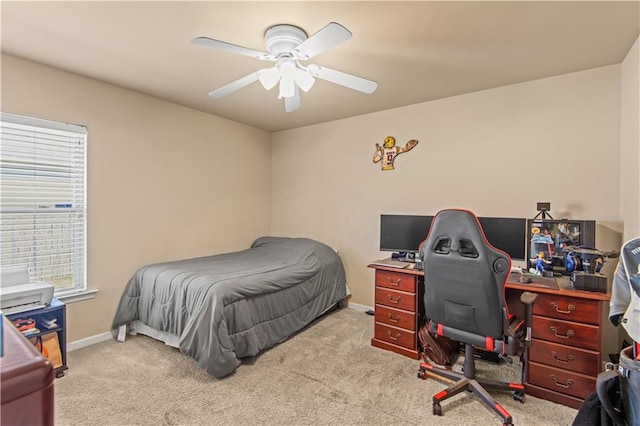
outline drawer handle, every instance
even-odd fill
[[[396,341],[401,337],[401,333],[397,333],[394,337],[394,335],[392,335],[391,331],[387,331],[389,339]]]
[[[557,331],[558,331],[556,327],[555,326],[551,326],[550,328],[556,337],[567,339],[574,335],[575,334],[573,330],[569,329],[566,334],[567,335],[559,335]]]
[[[573,385],[573,381],[570,379],[568,379],[566,383],[559,383],[557,377],[554,375],[552,375],[550,376],[556,386],[558,386],[567,389]]]
[[[388,298],[391,303],[397,304],[401,301],[401,297],[400,296],[396,299],[393,299],[392,295],[390,294],[388,294]]]
[[[387,314],[389,321],[396,323],[398,323],[400,320],[400,316],[398,316],[395,318],[389,313]]]
[[[573,311],[575,310],[575,306],[571,304],[569,304],[567,310],[561,310],[556,302],[551,302],[552,307],[554,307],[557,312],[560,313],[565,314],[569,314]]]
[[[574,360],[576,358],[572,355],[567,355],[566,359],[562,359],[558,358],[557,353],[558,352],[552,351],[551,354],[554,359],[559,362],[564,363],[569,363],[569,362]]]
[[[387,276],[389,277],[386,278],[388,282],[391,286],[395,286],[395,287],[399,286],[401,282],[401,278],[399,278],[394,282],[391,277]]]

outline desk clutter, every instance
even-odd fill
[[[377,260],[371,263],[372,265],[389,267],[393,268],[410,270],[423,271],[424,269],[424,263],[419,260],[407,261],[395,260],[392,258]]]
[[[552,289],[556,290],[560,289],[559,288],[557,281],[555,277],[546,277],[532,274],[524,273],[521,274],[517,273],[511,273],[509,277],[507,282],[513,284],[523,284],[528,286],[532,286]]]
[[[382,266],[401,269],[408,269],[411,264],[407,262],[399,261],[395,260],[388,258],[390,259],[383,259],[372,262],[372,265]]]

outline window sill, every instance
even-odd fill
[[[63,302],[67,304],[95,298],[97,292],[98,292],[97,288],[92,290],[87,290],[76,292],[72,292],[65,294],[54,295],[56,298]]]

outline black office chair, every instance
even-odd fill
[[[433,396],[433,415],[443,415],[440,402],[465,390],[472,391],[486,405],[501,417],[504,425],[512,425],[512,416],[484,389],[514,391],[514,399],[524,402],[525,395],[523,383],[509,383],[486,379],[476,379],[474,347],[499,354],[507,361],[512,361],[507,355],[517,355],[521,346],[520,339],[524,345],[530,345],[532,309],[536,294],[524,292],[520,300],[525,306],[525,323],[519,333],[511,325],[511,320],[504,296],[504,287],[511,269],[511,258],[505,253],[495,248],[487,241],[481,226],[475,214],[467,210],[449,209],[438,213],[433,220],[428,236],[421,249],[425,272],[425,314],[429,323],[429,331],[435,334],[448,337],[464,344],[464,355],[463,374],[435,366],[425,362],[421,363],[418,376],[424,379],[429,375],[455,381],[451,386]]]

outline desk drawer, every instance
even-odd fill
[[[600,324],[599,302],[595,300],[578,299],[571,297],[548,294],[539,294],[534,304],[533,313],[536,315],[546,316],[575,322],[593,324]]]
[[[375,283],[376,287],[383,287],[408,292],[416,292],[415,284],[416,280],[415,276],[409,274],[382,270],[376,270],[376,281]]]
[[[575,346],[581,348],[597,351],[599,347],[599,327],[593,325],[583,324],[575,322],[549,318],[533,315],[532,338],[544,340],[570,346]]]
[[[580,398],[585,398],[595,390],[596,378],[565,370],[547,366],[530,361],[528,375],[528,382],[535,385]]]
[[[542,341],[533,338],[532,346],[529,350],[529,360],[562,369],[565,369],[595,377],[599,372],[599,356],[598,352]]]
[[[415,313],[416,306],[415,301],[417,294],[413,293],[391,290],[386,288],[376,287],[375,292],[375,300],[376,304],[380,304],[394,308],[409,311]]]
[[[374,333],[375,338],[397,345],[412,349],[416,349],[416,333],[414,332],[376,322]]]
[[[401,328],[413,331],[416,331],[416,314],[412,312],[400,310],[380,305],[376,305],[375,310],[375,321]]]

